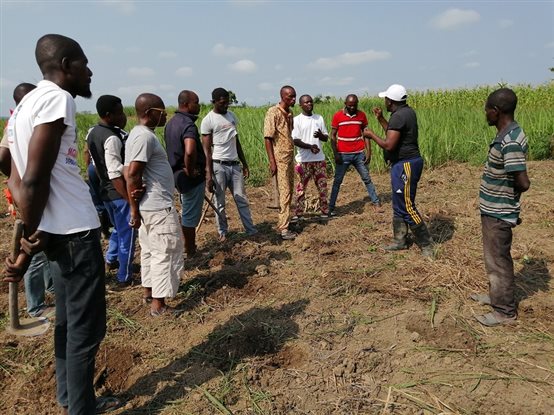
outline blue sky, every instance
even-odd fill
[[[59,33],[73,38],[80,43],[89,59],[93,74],[91,100],[77,99],[78,111],[93,111],[96,98],[104,93],[121,96],[125,105],[133,105],[137,94],[151,92],[160,95],[167,106],[176,105],[177,95],[182,89],[191,89],[197,92],[202,102],[208,102],[213,88],[221,86],[234,91],[239,101],[254,105],[278,102],[278,89],[285,84],[292,84],[299,94],[319,94],[343,97],[349,93],[375,95],[392,83],[402,83],[410,90],[445,89],[507,83],[541,84],[554,78],[548,68],[554,66],[554,1],[339,1],[244,1],[232,0],[210,1],[19,1],[0,0],[0,115],[6,116],[13,103],[11,96],[14,86],[21,82],[37,82],[42,78],[34,59],[34,50],[37,39],[45,33]]]

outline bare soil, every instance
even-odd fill
[[[435,262],[424,259],[415,245],[409,250],[391,254],[379,248],[391,239],[391,212],[388,175],[374,175],[376,186],[385,203],[381,211],[371,206],[356,172],[348,173],[338,198],[338,217],[325,222],[314,217],[295,226],[301,235],[294,241],[281,241],[273,230],[278,213],[268,208],[270,188],[247,188],[254,218],[261,235],[248,239],[243,233],[232,199],[228,197],[228,213],[232,232],[223,244],[218,241],[212,212],[208,212],[198,237],[200,256],[187,261],[179,293],[170,303],[185,310],[179,318],[150,318],[139,286],[123,291],[114,290],[113,275],[107,275],[109,330],[97,357],[97,394],[114,394],[128,401],[116,414],[512,414],[553,414],[554,402],[554,302],[551,277],[554,270],[554,161],[530,162],[531,189],[523,198],[523,224],[514,230],[513,253],[520,315],[516,324],[493,329],[480,326],[472,317],[488,310],[469,300],[468,295],[488,289],[482,258],[478,197],[481,168],[458,163],[424,172],[418,193],[418,205],[439,245]],[[52,328],[46,335],[35,338],[16,337],[7,333],[7,286],[2,284],[0,299],[0,414],[59,414],[56,403]],[[8,255],[13,219],[0,218],[1,256]],[[25,301],[23,291],[19,298],[23,317]]]

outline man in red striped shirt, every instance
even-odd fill
[[[369,173],[368,165],[371,159],[371,151],[370,140],[363,137],[363,131],[368,123],[366,115],[363,111],[358,111],[358,96],[351,94],[346,97],[345,104],[345,108],[339,111],[333,116],[332,125],[331,142],[336,164],[335,173],[329,205],[330,214],[333,215],[337,197],[341,185],[345,174],[349,166],[353,165],[357,171],[366,187],[368,194],[373,205],[378,206],[382,206],[377,195]]]

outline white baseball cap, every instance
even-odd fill
[[[404,86],[398,84],[394,84],[390,86],[389,86],[387,90],[378,94],[378,96],[382,98],[386,97],[394,101],[405,101],[407,98],[407,92]]]

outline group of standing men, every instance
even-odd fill
[[[105,272],[97,214],[77,162],[76,96],[90,97],[91,72],[86,56],[77,41],[60,35],[45,35],[38,40],[35,55],[44,79],[22,99],[10,118],[6,129],[13,166],[8,183],[24,223],[22,249],[14,262],[8,258],[4,281],[20,281],[36,252],[44,251],[50,263],[56,299],[55,352],[57,399],[66,414],[95,414],[122,404],[116,399],[95,398],[93,383],[96,352],[106,330]],[[226,186],[231,189],[247,234],[256,234],[244,190],[243,173],[249,173],[237,134],[235,117],[228,111],[229,94],[219,87],[212,94],[214,109],[202,122],[200,139],[195,122],[199,112],[198,96],[191,91],[182,91],[178,99],[179,109],[165,128],[166,152],[154,133],[155,128],[165,125],[167,114],[162,99],[154,94],[141,94],[134,102],[139,124],[131,130],[125,144],[122,130],[126,120],[120,100],[112,96],[102,96],[96,105],[102,122],[88,134],[89,147],[104,185],[104,197],[118,236],[116,251],[122,268],[120,283],[127,283],[135,229],[139,230],[144,301],[151,304],[150,313],[153,317],[176,312],[163,301],[176,293],[183,264],[183,247],[189,256],[195,254],[194,229],[198,222],[206,185],[216,191],[218,231],[222,241],[226,235],[224,194]],[[511,228],[519,222],[520,194],[530,188],[525,165],[526,137],[513,118],[517,99],[511,90],[502,89],[490,95],[485,108],[488,123],[497,127],[498,135],[492,144],[481,188],[481,205],[486,265],[490,281],[490,295],[477,295],[474,299],[492,305],[494,311],[477,318],[483,325],[495,325],[513,321],[517,311],[513,294],[513,267],[510,254]],[[367,122],[357,110],[357,96],[348,95],[344,110],[333,118],[332,145],[339,168],[336,179],[339,184],[349,164],[353,164],[361,175],[373,204],[380,204],[367,172],[369,138],[386,150],[392,164],[391,175],[395,243],[387,249],[406,249],[408,225],[425,255],[432,256],[431,238],[415,206],[415,195],[423,164],[417,143],[418,133],[415,113],[406,103],[407,93],[401,85],[391,85],[381,96],[392,115],[387,122],[379,108],[372,111],[387,133],[384,140],[367,128]],[[314,115],[312,98],[304,94],[300,100],[302,113],[293,120],[291,109],[297,99],[294,87],[282,87],[280,103],[268,110],[264,124],[264,134],[271,174],[276,175],[280,190],[279,230],[284,240],[297,236],[289,229],[293,179],[293,145],[300,147],[297,170],[301,178],[298,190],[301,195],[309,177],[314,177],[322,198],[321,208],[323,216],[332,214],[338,190],[334,185],[329,207],[323,199],[326,187],[325,165],[320,142],[329,139],[322,118]],[[181,224],[173,202],[174,187],[180,191],[183,208]],[[297,217],[303,213],[301,205],[296,212]]]

